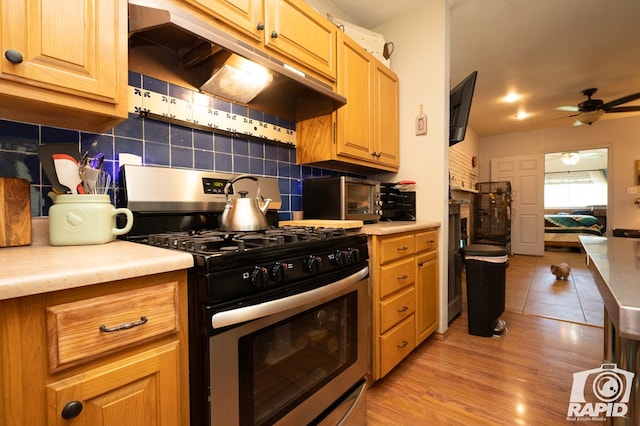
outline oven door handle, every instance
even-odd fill
[[[347,277],[325,286],[320,287],[312,290],[287,297],[227,311],[224,311],[213,314],[211,321],[213,329],[217,329],[234,325],[283,312],[329,297],[338,292],[351,286],[367,277],[369,272],[368,267],[365,266],[363,269]]]

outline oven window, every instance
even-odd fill
[[[360,184],[352,184],[346,183],[346,213],[352,215],[371,214],[373,211],[372,186]]]
[[[254,425],[271,424],[283,416],[297,405],[356,361],[357,355],[357,292],[353,292],[283,321],[240,338],[239,343],[239,399],[241,425]]]

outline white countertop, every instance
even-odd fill
[[[424,229],[437,228],[441,227],[441,223],[436,221],[396,221],[392,222],[381,222],[370,224],[366,224],[359,230],[368,235],[387,235],[404,232],[418,231]]]
[[[609,318],[614,324],[618,333],[621,337],[640,340],[640,239],[590,236],[579,236],[580,240],[590,260],[602,279],[596,279],[596,284],[604,302]]]
[[[193,264],[193,256],[189,253],[164,249],[141,244],[117,240],[106,244],[78,246],[51,246],[42,235],[42,229],[48,229],[48,222],[34,220],[34,243],[29,246],[0,248],[0,300],[72,288],[159,273],[191,268]]]

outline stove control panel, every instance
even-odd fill
[[[251,257],[249,252],[246,257],[246,262],[239,259],[243,256],[221,256],[214,259],[220,261],[221,267],[212,267],[208,274],[199,273],[201,281],[201,300],[208,302],[222,301],[247,296],[263,291],[296,284],[326,274],[330,274],[334,271],[366,263],[367,257],[366,239],[363,245],[358,245],[335,248],[324,247],[320,250],[297,250],[301,253],[284,252],[280,253],[275,252],[268,256]]]

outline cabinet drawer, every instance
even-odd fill
[[[392,369],[415,348],[415,317],[412,315],[399,325],[381,338],[381,357],[381,376],[385,375]]]
[[[54,306],[46,308],[50,370],[55,371],[85,362],[129,346],[142,343],[166,335],[177,332],[179,328],[178,299],[178,282],[168,282],[149,287]]]
[[[380,248],[380,264],[386,263],[407,255],[413,254],[415,249],[414,244],[414,235],[406,235],[397,237],[387,238],[381,241]]]
[[[415,283],[415,271],[416,267],[414,263],[414,258],[412,257],[394,264],[380,267],[380,298],[383,298],[399,289],[411,284]]]
[[[393,326],[415,312],[415,291],[412,286],[405,291],[381,303],[380,309],[381,333],[385,332]]]
[[[429,231],[416,233],[415,238],[415,252],[433,250],[438,247],[438,230],[431,230]]]

